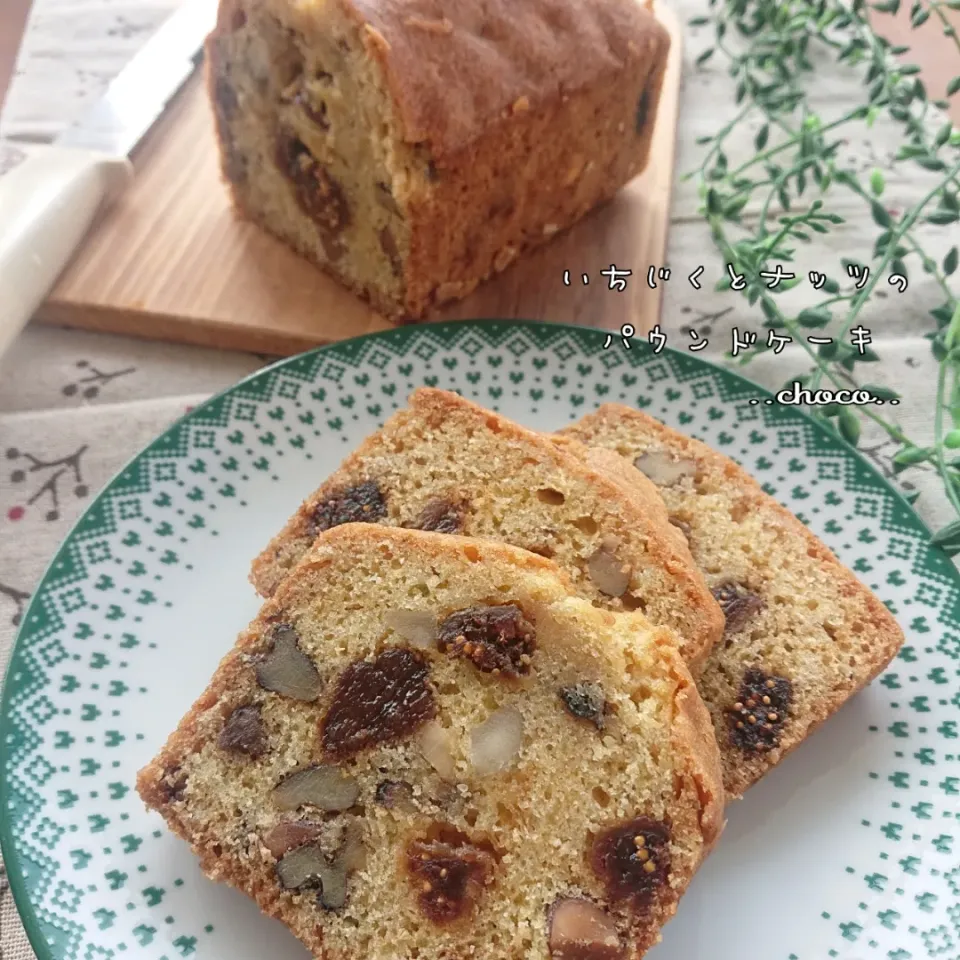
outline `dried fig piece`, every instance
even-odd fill
[[[490,851],[472,842],[469,838],[452,828],[445,828],[438,839],[417,839],[410,842],[406,849],[406,865],[417,895],[418,906],[426,918],[437,925],[444,925],[469,914],[474,908],[485,886],[492,881],[495,859]]]
[[[287,820],[282,820],[261,837],[262,842],[274,857],[279,859],[292,850],[304,845],[314,843],[323,833],[324,825],[318,821],[304,820],[295,821]]]
[[[569,686],[565,686],[558,691],[561,700],[567,710],[572,716],[592,722],[599,730],[603,730],[605,725],[606,702],[603,690],[598,684],[591,682],[582,682]]]
[[[548,945],[552,960],[621,960],[625,955],[624,947],[613,919],[597,904],[580,897],[557,898],[551,907],[548,916]]]
[[[311,805],[326,811],[342,811],[348,809],[356,804],[360,791],[358,783],[352,777],[346,776],[336,766],[320,764],[308,767],[284,778],[274,789],[272,794],[275,804],[282,810],[293,810],[303,805]]]
[[[232,711],[219,735],[218,744],[225,751],[242,754],[255,759],[263,755],[267,749],[267,738],[263,725],[260,705],[249,705],[237,707]]]
[[[321,741],[328,755],[338,760],[349,757],[372,745],[406,738],[435,716],[436,708],[433,694],[428,684],[429,668],[421,654],[406,648],[390,648],[371,661],[358,661],[347,667],[339,679],[332,702],[321,724]]]
[[[321,680],[318,670],[310,659],[299,647],[299,637],[294,627],[288,624],[281,623],[273,626],[271,632],[272,648],[256,665],[255,670],[258,684],[264,689],[310,703],[320,695]]]
[[[435,615],[429,611],[420,610],[391,609],[386,611],[383,617],[385,626],[394,631],[398,636],[419,648],[426,649],[434,647],[437,635],[437,621]]]
[[[635,910],[651,904],[659,889],[666,884],[670,870],[669,829],[665,824],[647,817],[641,816],[612,827],[599,834],[592,843],[589,856],[592,869],[605,886],[610,901],[628,901]]]
[[[412,786],[407,781],[399,781],[385,780],[378,784],[375,793],[375,803],[388,809],[395,809],[402,813],[412,813],[416,808],[414,803]]]
[[[685,477],[695,477],[697,472],[697,465],[694,461],[678,457],[665,450],[644,452],[634,460],[634,466],[647,476],[655,485],[667,487],[675,485]]]
[[[603,538],[597,550],[587,561],[587,572],[597,588],[603,593],[612,597],[621,597],[627,590],[630,580],[630,570],[617,555],[621,542],[616,536],[608,535]]]
[[[759,596],[746,589],[743,585],[732,581],[725,581],[712,589],[711,592],[723,611],[725,618],[724,634],[729,635],[738,632],[765,606],[764,600]]]
[[[791,680],[783,677],[768,674],[757,668],[750,668],[744,675],[737,700],[727,712],[731,738],[734,744],[742,750],[749,752],[767,752],[779,746],[781,734],[789,715],[793,692]]]
[[[536,644],[534,627],[525,617],[522,610],[515,604],[469,607],[450,615],[440,625],[438,633],[438,648],[443,652],[468,659],[481,671],[511,677],[528,674]]]
[[[178,765],[164,771],[163,777],[157,785],[166,803],[182,801],[187,783],[187,776]]]
[[[376,522],[387,516],[386,502],[377,482],[373,480],[368,480],[353,486],[343,488],[334,492],[317,505],[313,510],[312,521],[314,532],[321,532],[339,525],[352,522]]]
[[[428,502],[423,508],[413,526],[417,529],[456,535],[462,529],[465,506],[462,502],[457,502],[441,498],[437,498]]]
[[[291,181],[297,202],[303,212],[315,222],[322,232],[335,237],[346,228],[350,221],[350,209],[345,195],[339,183],[310,152],[304,143],[291,132],[282,132],[276,142],[275,161],[283,174]]]

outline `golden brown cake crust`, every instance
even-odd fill
[[[651,627],[640,614],[599,611],[573,595],[569,578],[552,562],[502,543],[363,524],[349,524],[327,531],[223,658],[210,684],[157,755],[137,776],[137,790],[148,807],[159,812],[173,831],[191,845],[207,875],[249,894],[265,913],[284,922],[318,959],[354,960],[344,945],[362,934],[370,960],[409,955],[410,941],[373,942],[363,914],[348,906],[347,939],[335,913],[324,913],[279,886],[275,872],[277,860],[257,837],[276,817],[270,802],[231,792],[237,784],[277,776],[270,756],[240,762],[217,755],[217,740],[232,709],[251,698],[251,666],[276,622],[302,615],[310,598],[323,597],[326,583],[376,559],[388,579],[392,570],[434,571],[455,584],[437,586],[448,594],[485,588],[470,584],[476,570],[498,582],[510,579],[516,602],[534,604],[539,625],[549,616],[568,633],[579,624],[590,631],[589,650],[581,656],[572,640],[566,648],[578,663],[603,664],[622,710],[632,711],[638,733],[619,729],[618,712],[604,740],[638,745],[612,757],[613,769],[626,769],[632,756],[648,758],[626,804],[646,803],[659,822],[668,824],[672,865],[655,904],[635,914],[614,903],[606,905],[603,891],[577,838],[578,821],[556,821],[574,831],[554,853],[562,878],[536,874],[527,881],[504,879],[507,892],[499,894],[499,878],[484,897],[514,897],[521,890],[552,900],[559,889],[606,906],[629,945],[624,955],[637,960],[659,939],[659,928],[672,916],[685,888],[722,831],[724,799],[717,748],[705,708],[667,630]],[[358,807],[378,848],[352,883],[362,905],[381,910],[374,922],[381,930],[410,895],[390,865],[392,845],[423,828],[424,816],[400,817],[399,826],[368,797],[364,781]],[[487,787],[468,776],[477,830],[500,847],[501,870],[524,870],[517,855],[530,838],[489,827],[501,806],[530,791],[541,774],[523,766],[513,786],[507,777]],[[299,740],[288,731],[316,724],[314,708],[262,691],[252,694],[262,702],[271,744],[284,753],[288,770]],[[543,931],[549,912],[527,911],[536,920],[523,941],[486,950],[488,960],[549,960]],[[536,754],[535,763],[549,763],[564,738],[589,747],[600,734],[559,710],[549,729],[553,746]],[[619,822],[621,784],[605,781],[598,788],[600,824]],[[335,632],[325,662],[322,646],[309,652],[323,670],[341,670],[345,652]],[[427,960],[450,957],[449,939],[431,943],[428,923],[417,954]],[[543,636],[529,680],[550,669],[550,652],[559,642]],[[477,956],[475,935],[468,926],[453,929],[464,941],[464,956]],[[253,845],[238,842],[234,814],[240,817]],[[437,677],[437,689],[458,688],[447,674]],[[312,746],[301,743],[293,767],[299,767]],[[363,782],[365,763],[358,760],[349,770]],[[391,762],[389,749],[368,762],[374,765]],[[458,829],[473,830],[453,813],[448,821]],[[658,700],[657,719],[642,704]],[[543,841],[533,819],[536,855]],[[368,899],[359,889],[366,883],[376,888]],[[322,602],[311,609],[334,610],[336,603]],[[383,868],[390,874],[373,880],[370,871]],[[464,683],[453,696],[470,696]],[[561,735],[555,723],[572,724]],[[528,683],[522,696],[534,696]],[[481,792],[492,792],[485,806]],[[589,784],[578,793],[589,796]]]
[[[410,143],[428,142],[436,159],[470,144],[504,116],[509,116],[522,96],[532,110],[544,103],[617,77],[629,63],[643,58],[653,66],[659,64],[670,40],[644,4],[617,0],[435,0],[342,0],[344,7],[372,32],[370,50],[381,62],[401,120],[403,137]]]
[[[589,452],[568,440],[565,445],[512,422],[453,393],[422,387],[411,394],[407,408],[395,414],[382,430],[366,439],[300,508],[252,564],[251,580],[262,596],[269,596],[312,543],[313,516],[321,505],[348,487],[387,476],[382,523],[414,526],[421,507],[439,494],[463,504],[463,515],[456,532],[502,540],[533,550],[548,549],[574,578],[578,590],[589,598],[602,600],[589,573],[588,557],[601,546],[605,535],[617,533],[625,557],[633,558],[632,584],[648,576],[650,585],[637,600],[653,622],[672,628],[681,637],[681,654],[694,673],[723,631],[723,618],[682,538],[678,536],[653,485],[642,478],[628,488],[592,466]],[[539,496],[552,492],[554,484],[569,487],[569,503],[562,494],[558,505],[544,503]],[[620,609],[621,601],[610,597],[611,609]],[[433,456],[425,444],[437,444]]]
[[[221,0],[217,25],[206,44],[208,82],[220,148],[220,164],[238,212],[269,230],[391,317],[417,319],[444,303],[463,297],[611,197],[647,166],[670,46],[669,34],[640,0],[457,0],[328,0],[324,3],[292,3],[288,0]]]
[[[741,610],[758,601],[747,623],[718,642],[698,677],[698,688],[712,716],[720,746],[727,797],[739,797],[888,665],[903,643],[903,632],[884,604],[868,590],[806,526],[767,493],[735,462],[699,441],[674,431],[641,411],[609,403],[559,433],[562,437],[605,448],[611,473],[623,484],[648,480],[631,462],[650,451],[696,465],[696,476],[659,488],[671,514],[688,531],[692,554],[716,594],[735,579],[740,594],[752,593]],[[791,683],[792,711],[772,750],[748,753],[736,744],[730,727],[746,671],[754,667]]]

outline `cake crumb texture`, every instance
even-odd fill
[[[501,543],[352,522],[325,532],[221,662],[209,686],[137,781],[138,792],[196,852],[206,875],[247,892],[265,912],[285,923],[315,956],[327,960],[476,957],[497,960],[640,958],[653,942],[723,826],[723,794],[717,749],[708,715],[668,630],[652,627],[642,614],[602,611],[574,594],[570,581],[553,562]]]
[[[694,671],[723,632],[723,614],[692,559],[683,535],[673,526],[655,486],[641,477],[627,488],[590,464],[591,454],[572,440],[563,449],[549,437],[524,428],[453,393],[422,387],[411,394],[407,405],[361,445],[308,499],[253,563],[251,578],[260,594],[269,597],[322,531],[346,522],[372,522],[504,541],[555,560],[572,579],[576,590],[597,605],[614,610],[640,610],[654,623],[672,628],[680,638],[682,655]]]
[[[611,403],[560,432],[560,436],[605,449],[611,475],[625,486],[638,480],[657,484],[673,523],[687,537],[691,552],[725,614],[725,630],[698,677],[698,687],[711,713],[722,756],[726,790],[730,797],[740,796],[852,696],[883,670],[903,644],[903,633],[886,606],[865,587],[806,526],[770,496],[736,463],[700,442],[672,430],[646,414]]]

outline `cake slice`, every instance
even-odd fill
[[[366,524],[347,524],[325,533],[223,659],[209,686],[137,781],[138,792],[196,852],[206,875],[243,890],[323,960],[483,957],[487,960],[635,960],[652,944],[722,827],[723,799],[717,750],[710,721],[671,635],[636,613],[603,612],[575,595],[569,580],[551,561],[502,543]]]
[[[347,521],[365,521],[501,540],[552,558],[570,575],[579,593],[608,609],[641,609],[654,624],[672,627],[681,639],[684,658],[694,670],[723,632],[723,616],[694,563],[682,534],[672,525],[654,484],[640,481],[627,491],[589,464],[589,455],[557,448],[550,438],[524,428],[451,392],[425,388],[412,392],[407,408],[397,412],[380,431],[369,437],[301,507],[252,565],[252,582],[263,596],[271,595],[321,531]]]
[[[738,797],[852,696],[882,671],[903,644],[903,633],[886,607],[795,517],[769,495],[737,464],[700,442],[673,431],[645,413],[610,403],[560,432],[560,436],[615,452],[607,462],[610,475],[626,486],[656,482],[674,523],[685,532],[693,555],[725,613],[725,631],[698,677],[698,687],[712,715],[722,756],[727,795]]]
[[[286,242],[389,315],[417,318],[434,305],[462,297],[528,250],[542,244],[609,197],[647,165],[670,41],[669,35],[640,0],[221,0],[217,25],[205,48],[222,168],[237,210]]]

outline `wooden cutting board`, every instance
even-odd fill
[[[137,149],[135,183],[99,222],[36,315],[39,322],[229,349],[287,355],[321,344],[389,328],[391,323],[272,237],[234,218],[219,177],[211,114],[200,75],[194,76]],[[616,330],[628,322],[643,334],[658,321],[663,282],[652,290],[647,282],[648,268],[664,265],[674,162],[681,66],[681,29],[675,14],[660,3],[655,13],[671,34],[672,44],[648,168],[609,203],[475,292],[468,299],[438,311],[428,319],[521,318],[580,324]],[[624,292],[612,290],[600,271],[611,266],[633,270]]]

